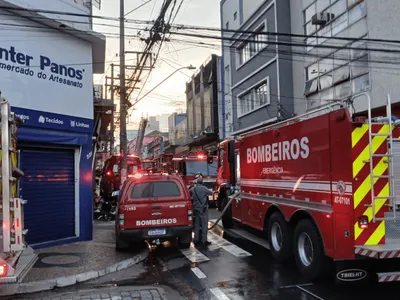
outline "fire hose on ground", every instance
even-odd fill
[[[212,226],[208,228],[209,231],[215,228],[218,224],[230,206],[233,200],[240,196],[241,192],[237,192],[231,196],[229,196],[230,199],[225,206],[221,213],[221,214],[214,224]]]

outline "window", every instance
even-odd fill
[[[366,6],[365,1],[361,0],[317,0],[305,9],[303,14],[304,20],[304,31],[307,36],[313,35],[317,35],[318,39],[317,43],[320,44],[326,41],[328,37],[333,36],[344,30],[346,28],[366,16]],[[323,24],[317,25],[312,24],[312,17],[320,13],[322,13],[328,16],[327,22]],[[313,41],[306,41],[306,44],[311,46]],[[314,47],[308,47],[307,51],[309,51]]]
[[[353,49],[341,49],[318,61],[307,67],[306,66],[305,72],[306,80],[304,89],[304,94],[308,97],[316,93],[320,93],[339,85],[341,85],[341,88],[336,89],[334,94],[336,99],[342,99],[344,94],[346,97],[350,95],[352,91],[357,91],[364,90],[370,87],[369,66],[369,55],[366,42],[361,39],[352,43],[343,45],[343,48],[355,48]],[[357,79],[362,76],[364,79]],[[347,81],[348,85],[344,85]],[[363,77],[365,75],[369,76]]]
[[[349,11],[349,24],[352,24],[356,22],[365,16],[366,16],[366,7],[365,2],[363,2],[353,8]]]
[[[369,72],[369,57],[367,53],[366,55],[365,55],[357,60],[356,60],[351,63],[351,77],[354,78],[361,75]]]
[[[156,182],[149,182],[139,183],[135,184],[132,190],[130,199],[149,198],[156,198],[175,197],[179,197],[181,194],[180,190],[176,183],[172,181],[160,181]]]
[[[216,167],[217,169],[216,163],[218,162],[213,162],[213,164],[208,164],[207,161],[187,161],[186,163],[186,167],[187,173],[185,174],[189,176],[193,176],[195,175],[199,172],[201,173],[205,176],[212,176],[216,175]]]
[[[237,18],[237,12],[235,12],[233,16],[234,20],[238,19]]]
[[[239,66],[242,65],[249,60],[251,56],[250,54],[251,50],[250,47],[250,43],[245,43],[247,44],[244,44],[238,48],[239,62]]]
[[[257,31],[254,36],[254,45],[255,45],[254,49],[255,53],[262,51],[267,45],[268,37],[267,37],[265,25],[262,25]]]
[[[258,85],[238,97],[238,107],[239,115],[243,115],[255,110],[263,106],[270,104],[269,85],[267,81],[263,83]]]
[[[353,85],[352,86],[352,92],[355,94],[366,91],[370,86],[370,79],[369,74],[366,74],[357,78],[352,81]]]
[[[268,40],[266,24],[266,22],[255,30],[255,33],[247,37],[247,41],[241,44],[237,49],[237,56],[238,54],[237,63],[238,61],[237,68],[244,64],[258,53],[262,51],[267,45]]]

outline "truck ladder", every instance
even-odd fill
[[[10,105],[6,99],[0,97],[1,127],[1,159],[0,163],[1,169],[1,177],[2,181],[1,185],[0,200],[1,204],[0,211],[1,230],[0,243],[0,265],[2,269],[2,273],[0,277],[0,283],[15,283],[22,279],[37,260],[37,256],[30,247],[25,244],[24,238],[28,231],[24,227],[24,212],[23,207],[28,201],[18,198],[19,179],[25,174],[19,169],[17,162],[16,135],[17,127],[15,115],[10,110]]]
[[[390,95],[387,95],[386,117],[372,118],[372,110],[370,97],[368,97],[368,104],[369,146],[370,182],[371,180],[371,207],[372,209],[373,221],[388,220],[396,220],[396,199],[394,191],[394,180],[393,149],[393,124],[391,106],[391,100]],[[386,198],[389,202],[388,206],[392,208],[392,214],[383,218],[376,218],[376,200],[385,200]],[[373,149],[373,138],[376,136],[387,137],[387,154],[374,154]],[[388,175],[378,175],[374,174],[374,158],[387,158],[388,168]],[[375,190],[374,183],[381,178],[387,179],[389,186],[389,195],[385,196],[380,196],[376,195]],[[381,125],[388,126],[388,133],[374,133],[373,129],[374,125]]]

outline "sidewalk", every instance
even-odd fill
[[[17,296],[12,300],[48,300],[52,299],[75,300],[168,300],[177,300],[182,299],[178,292],[171,289],[165,286],[160,286],[156,287],[152,286],[139,286],[135,287],[131,286],[132,287],[110,287],[92,290],[81,290],[72,292],[60,293],[57,294],[53,293],[43,293],[30,296],[29,295],[23,296]]]
[[[120,253],[115,251],[115,244],[114,223],[96,222],[94,225],[93,240],[88,242],[82,242],[36,250],[35,251],[38,255],[38,259],[34,266],[23,279],[21,283],[15,284],[7,284],[0,287],[0,296],[29,293],[37,292],[52,289],[58,287],[63,287],[86,281],[92,279],[130,267],[138,263],[147,257],[147,249],[137,252],[132,252]]]

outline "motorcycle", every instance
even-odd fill
[[[114,221],[116,212],[117,205],[119,194],[119,190],[117,191],[113,191],[112,194],[111,198],[108,200],[100,199],[99,203],[94,207],[94,220],[105,221]]]

